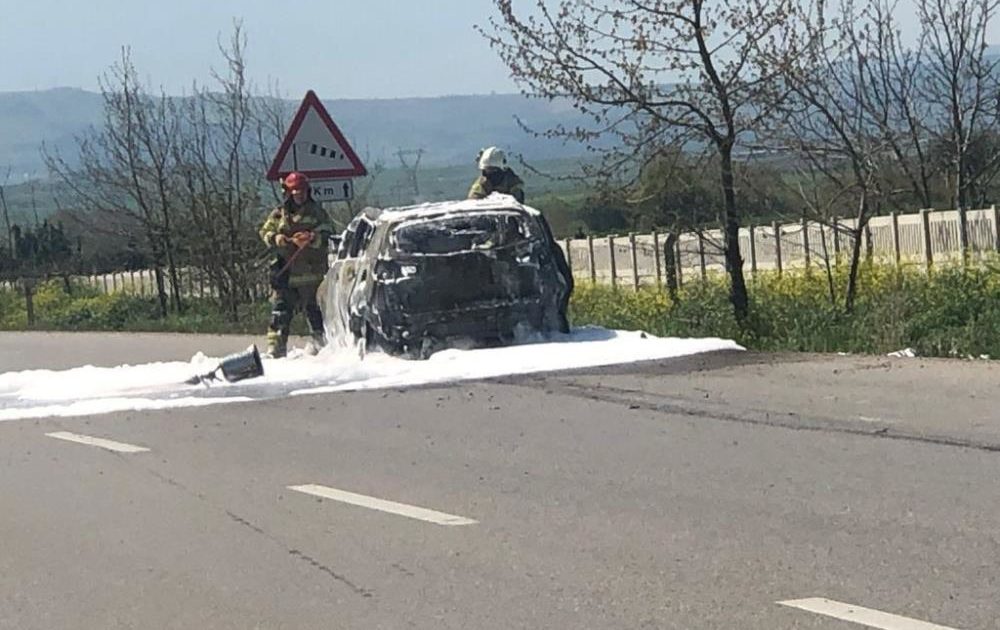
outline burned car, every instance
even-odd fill
[[[567,306],[573,283],[565,258],[542,214],[506,195],[495,194],[486,199],[436,203],[389,209],[365,208],[347,226],[327,277],[326,318],[334,338],[363,340],[366,348],[378,347],[389,353],[422,359],[442,347],[511,343],[520,332],[568,332]]]

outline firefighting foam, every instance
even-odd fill
[[[215,369],[220,360],[199,353],[188,362],[167,362],[109,367],[83,366],[66,370],[34,370],[0,373],[0,421],[57,416],[79,416],[124,411],[155,410],[261,400],[320,393],[444,383],[546,371],[564,370],[669,358],[711,351],[743,349],[732,341],[712,338],[702,339],[657,338],[640,332],[628,332],[591,327],[575,329],[568,335],[555,335],[549,340],[498,348],[441,351],[420,362],[371,352],[362,358],[356,350],[328,348],[316,356],[295,355],[282,359],[263,359],[264,376],[232,383],[221,381],[194,386],[183,383],[193,374]]]

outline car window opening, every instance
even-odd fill
[[[513,213],[492,213],[488,214],[464,214],[460,216],[448,216],[425,220],[405,222],[398,226],[391,235],[391,244],[396,251],[407,254],[447,254],[496,249],[518,244],[531,238],[532,234],[524,216]]]

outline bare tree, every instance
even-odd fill
[[[264,169],[262,158],[267,150],[257,144],[265,134],[262,119],[256,109],[260,99],[255,99],[245,73],[246,37],[238,21],[228,42],[219,44],[219,49],[226,63],[226,72],[213,72],[218,90],[195,86],[191,97],[185,100],[181,110],[180,140],[173,145],[175,169],[181,181],[178,190],[190,219],[187,238],[191,260],[204,273],[219,299],[222,312],[234,322],[238,317],[240,304],[248,301],[258,272],[253,263],[258,249],[255,232],[262,208],[259,178]]]
[[[804,6],[782,40],[782,46],[773,52],[775,65],[785,68],[782,77],[789,92],[778,109],[781,115],[773,118],[767,134],[778,142],[777,148],[800,158],[797,174],[801,196],[813,218],[839,229],[838,217],[853,213],[854,221],[848,232],[851,241],[850,266],[844,300],[845,311],[853,311],[864,234],[869,220],[893,192],[887,181],[886,171],[894,156],[894,144],[902,147],[892,110],[892,91],[880,66],[883,38],[879,35],[892,26],[886,22],[891,13],[883,2],[872,2],[858,8],[852,0],[841,0],[828,16],[826,3],[820,0],[814,4]]]
[[[254,158],[261,172],[267,172],[277,148],[283,139],[294,111],[291,104],[282,93],[279,84],[275,81],[270,83],[265,93],[254,99],[254,118],[253,131],[255,138],[256,152]],[[280,204],[284,199],[278,182],[269,182],[268,204],[273,205]]]
[[[101,229],[102,216],[127,216],[141,230],[153,262],[161,313],[166,316],[169,300],[175,311],[182,309],[177,267],[174,227],[178,211],[173,190],[173,146],[180,133],[174,103],[163,94],[153,99],[140,84],[128,48],[122,50],[121,59],[100,80],[104,104],[102,125],[77,138],[80,154],[78,166],[71,165],[57,153],[51,153],[43,146],[43,152],[48,168],[58,180],[62,181],[81,206],[91,209],[97,220],[94,229]],[[107,237],[126,239],[130,234],[118,232]],[[171,277],[169,296],[163,272]],[[123,222],[110,220],[106,224],[120,226]]]
[[[920,80],[925,67],[924,37],[919,37],[916,46],[910,47],[904,46],[901,30],[895,18],[898,13],[898,3],[894,0],[876,0],[869,3],[867,20],[870,24],[865,35],[873,38],[872,45],[866,47],[866,70],[870,77],[870,98],[861,104],[881,131],[883,140],[891,153],[903,184],[910,189],[914,201],[924,208],[933,207],[935,196],[935,178],[940,169],[935,162],[924,124],[933,117],[931,103],[921,91]]]
[[[920,77],[924,96],[933,104],[933,113],[924,127],[937,146],[941,147],[946,164],[952,207],[966,209],[979,187],[996,175],[1000,157],[1000,150],[994,147],[992,154],[978,161],[971,159],[977,141],[1000,130],[1000,75],[1000,60],[987,55],[989,24],[996,16],[1000,0],[917,0],[917,12],[922,24],[922,39],[925,52],[925,68]]]
[[[733,167],[734,155],[742,139],[768,112],[758,107],[775,85],[756,63],[756,50],[775,45],[775,36],[791,10],[791,0],[746,0],[712,3],[701,0],[584,0],[536,1],[533,12],[515,10],[511,0],[493,0],[500,16],[490,20],[491,30],[481,29],[526,95],[548,99],[567,98],[594,122],[592,128],[555,128],[546,132],[548,136],[576,139],[604,156],[603,169],[632,168],[654,157],[662,147],[682,142],[690,149],[702,148],[716,154],[723,205],[724,259],[730,282],[730,299],[739,322],[745,321],[749,306],[738,237],[742,211]]]
[[[706,165],[699,160],[689,160],[680,146],[662,150],[661,154],[646,164],[625,200],[632,210],[632,222],[634,230],[652,227],[665,229],[661,252],[666,274],[666,287],[672,301],[678,298],[677,270],[679,263],[676,256],[676,247],[680,233],[695,231],[703,235],[702,227],[706,222],[706,213],[710,213],[719,206],[715,197],[701,185],[702,181],[697,175]]]

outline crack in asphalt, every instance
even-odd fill
[[[229,519],[261,536],[283,549],[291,556],[296,559],[307,563],[314,568],[326,574],[361,597],[370,598],[374,596],[374,591],[358,586],[345,576],[340,574],[308,555],[297,549],[291,548],[274,535],[266,531],[245,518],[240,516],[229,510],[221,508],[211,503],[203,493],[193,491],[180,482],[149,467],[145,467],[150,474],[165,483],[183,492],[214,509],[224,512]]]
[[[347,578],[337,573],[325,565],[296,549],[289,549],[288,552],[292,556],[305,561],[315,568],[327,574],[336,580],[340,582],[362,597],[369,598],[373,596],[373,592],[357,586]]]
[[[723,410],[719,403],[696,403],[685,397],[651,393],[646,391],[595,384],[586,385],[541,379],[533,382],[506,380],[504,384],[615,404],[624,404],[631,410],[646,410],[666,414],[709,419],[748,425],[757,425],[796,430],[846,434],[922,443],[1000,453],[1000,443],[941,434],[915,432],[878,422],[866,422],[865,427],[861,428],[851,421],[840,418],[802,415],[796,412],[779,412],[763,409],[745,409],[743,414]]]

